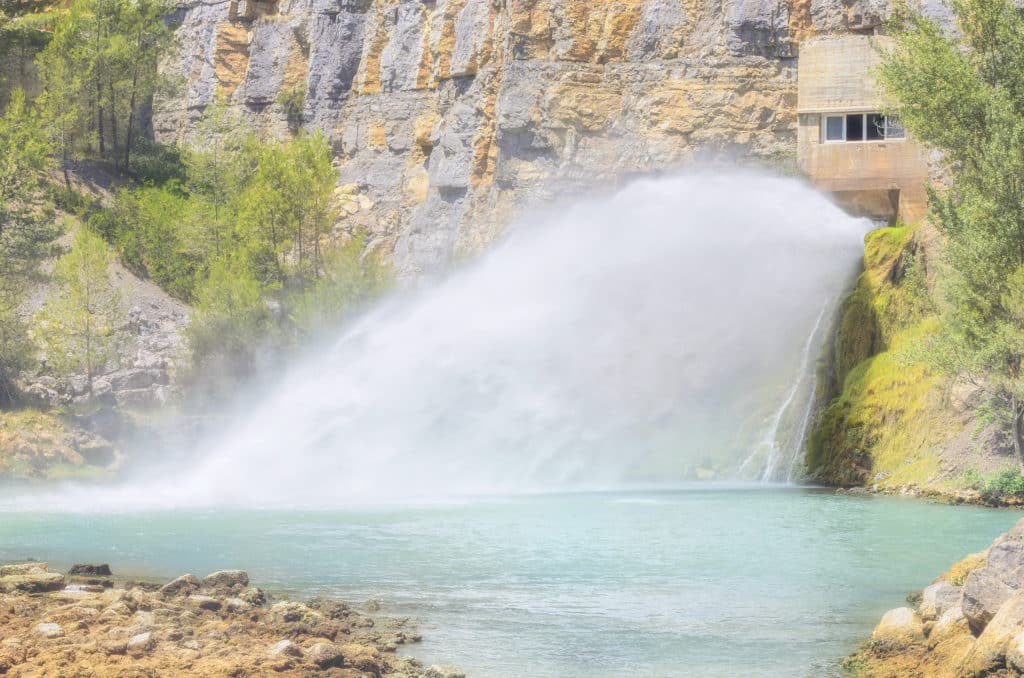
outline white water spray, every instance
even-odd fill
[[[175,479],[95,493],[102,500],[131,506],[229,504],[328,506],[350,502],[557,489],[595,489],[677,483],[701,477],[738,478],[743,461],[766,433],[764,424],[791,405],[809,368],[815,358],[823,307],[839,298],[857,264],[868,222],[851,218],[802,182],[744,171],[641,180],[608,198],[586,200],[520,225],[492,252],[431,288],[381,304],[293,367],[277,386],[202,451],[202,463]],[[773,453],[750,477],[778,478],[776,469],[794,465]]]

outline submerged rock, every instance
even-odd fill
[[[67,574],[74,576],[112,576],[112,572],[110,568],[109,564],[102,564],[98,565],[90,564],[74,564]]]
[[[447,665],[432,665],[422,674],[422,678],[466,678],[464,672],[453,666]]]

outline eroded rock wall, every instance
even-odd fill
[[[238,109],[261,134],[290,134],[284,101],[304,96],[304,126],[324,131],[335,148],[345,192],[360,199],[346,202],[346,226],[369,228],[375,245],[390,253],[404,275],[428,274],[461,253],[477,251],[494,239],[518,210],[577,190],[603,188],[634,175],[678,167],[697,155],[786,156],[795,153],[796,62],[801,39],[824,31],[871,31],[886,14],[883,0],[353,0],[209,0],[184,4],[178,9],[180,52],[168,69],[181,75],[182,96],[159,103],[153,129],[162,141],[199,142],[197,124],[207,106],[220,97]]]

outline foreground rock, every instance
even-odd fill
[[[0,676],[335,676],[349,678],[463,676],[452,667],[422,667],[417,661],[395,656],[396,647],[420,639],[405,621],[367,617],[339,601],[318,599],[305,602],[271,601],[266,593],[252,586],[245,571],[220,571],[201,579],[186,574],[162,586],[134,584],[112,587],[65,584],[63,575],[50,572],[45,563],[0,565]],[[74,567],[77,576],[104,576],[107,566]]]
[[[921,593],[919,610],[902,607],[886,613],[863,649],[848,660],[846,665],[859,675],[886,678],[921,676],[936,678],[979,678],[983,676],[1024,676],[1024,518],[1013,529],[1001,536],[984,552],[969,556],[955,565]]]

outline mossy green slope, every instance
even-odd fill
[[[919,226],[880,228],[866,236],[863,272],[840,310],[834,339],[821,370],[819,397],[825,404],[808,442],[807,471],[815,480],[844,486],[874,483],[896,486],[923,486],[931,484],[939,472],[935,448],[955,437],[965,426],[948,404],[944,379],[932,373],[915,355],[915,347],[936,330],[937,322],[928,290],[925,251]]]

